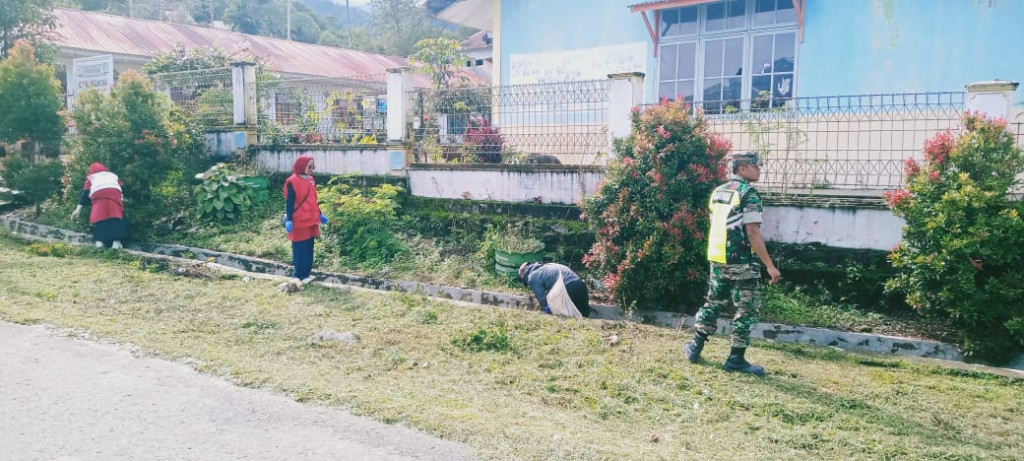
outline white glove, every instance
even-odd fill
[[[70,216],[72,220],[77,220],[80,214],[82,207],[81,205],[78,205],[74,210]]]

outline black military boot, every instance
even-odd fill
[[[765,369],[761,366],[753,365],[746,361],[744,357],[746,348],[739,348],[733,347],[731,350],[730,355],[725,363],[724,368],[727,371],[732,371],[752,374],[758,376],[763,376],[765,373]]]
[[[700,359],[700,355],[704,347],[706,341],[708,337],[708,333],[703,331],[697,331],[694,336],[694,339],[684,347],[683,351],[687,359],[692,363],[697,363]]]

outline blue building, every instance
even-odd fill
[[[451,7],[467,25],[493,24],[496,85],[604,78],[609,73],[642,72],[646,75],[645,99],[650,103],[663,98],[712,103],[740,101],[777,105],[794,96],[894,93],[961,90],[969,82],[997,79],[1024,82],[1024,1],[1014,0],[660,0],[639,2],[635,0],[461,0]],[[1017,92],[1015,104],[1024,104],[1024,92]]]

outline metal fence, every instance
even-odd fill
[[[311,78],[297,79],[257,78],[257,88],[259,115],[259,143],[267,145],[304,144],[381,144],[386,142],[386,75],[363,75],[340,78]]]
[[[883,191],[898,188],[904,183],[904,161],[909,157],[921,158],[925,141],[941,131],[959,129],[965,109],[965,94],[961,92],[941,92],[811,97],[790,99],[778,107],[760,107],[758,101],[715,101],[696,104],[695,110],[713,112],[707,115],[709,127],[732,142],[733,152],[753,150],[762,152],[765,160],[760,187],[779,193],[804,193],[827,190],[876,195]]]
[[[1015,135],[1016,143],[1019,148],[1024,149],[1024,107],[1015,108],[1016,114],[1012,110],[1009,119],[1007,128],[1011,133]],[[1017,178],[1016,184],[1011,193],[1019,200],[1024,198],[1024,174],[1020,174]]]
[[[1011,115],[1011,117],[1008,121],[1008,129],[1016,135],[1017,145],[1023,149],[1024,149],[1024,107],[1018,108],[1015,115]]]
[[[168,95],[174,104],[193,114],[199,122],[208,127],[232,126],[233,119],[232,68],[216,68],[212,69],[156,74],[150,76],[154,84],[155,89]]]
[[[415,143],[417,160],[422,162],[555,163],[590,164],[599,163],[609,152],[610,136],[607,124],[609,93],[609,82],[605,80],[543,84],[413,91],[410,95],[412,102],[413,139]]]

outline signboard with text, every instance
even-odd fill
[[[113,85],[114,81],[114,70],[112,56],[109,55],[73,59],[71,79],[69,86],[72,93],[76,95],[85,90],[92,89],[108,93]]]

